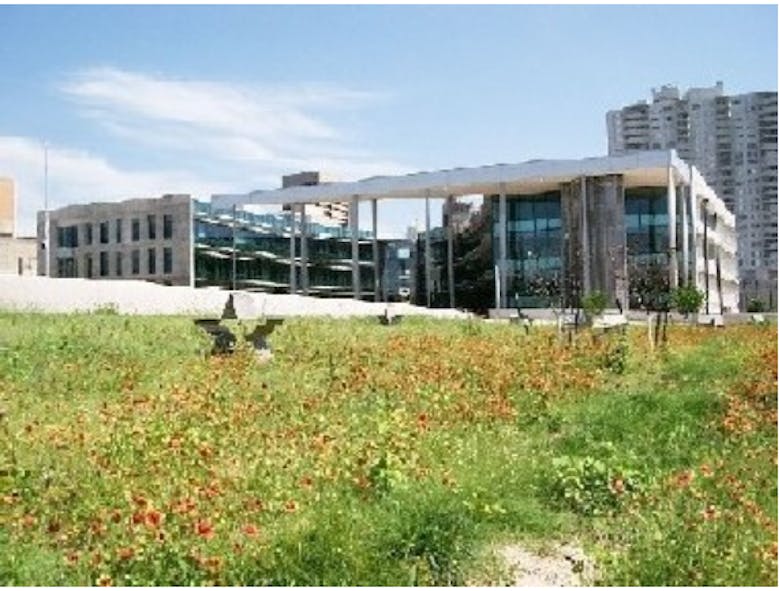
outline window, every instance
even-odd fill
[[[147,273],[151,275],[152,274],[156,274],[156,252],[154,248],[148,248],[148,266]]]
[[[171,239],[173,234],[173,216],[170,214],[165,214],[163,217],[163,239]]]
[[[131,237],[132,241],[136,242],[140,240],[140,221],[137,217],[131,220]]]
[[[93,259],[91,254],[87,254],[85,257],[86,277],[91,278],[94,276]]]
[[[84,227],[85,233],[85,244],[87,245],[91,245],[93,241],[93,233],[92,224],[90,223],[86,223]]]
[[[116,226],[116,242],[121,244],[122,240],[122,220],[117,218],[115,222]]]
[[[163,250],[163,274],[172,274],[172,248],[166,246]]]
[[[116,256],[116,270],[115,272],[116,276],[122,276],[123,273],[122,268],[122,253],[117,251]]]
[[[65,227],[57,227],[57,245],[60,247],[65,247],[72,248],[78,246],[78,230],[77,226],[69,226]]]
[[[136,249],[131,252],[131,273],[134,275],[138,275],[140,272],[140,251]]]
[[[156,215],[147,215],[148,235],[148,239],[152,240],[156,239]]]
[[[109,240],[109,221],[99,223],[99,228],[100,244],[108,244]]]
[[[100,267],[99,271],[101,277],[107,276],[109,273],[109,261],[108,252],[104,251],[100,251],[100,257],[99,261]]]

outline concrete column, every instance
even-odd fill
[[[580,181],[581,219],[581,244],[582,284],[580,288],[581,295],[586,295],[590,293],[591,289],[590,251],[589,238],[588,208],[587,185],[587,178],[583,176]]]
[[[689,231],[689,207],[692,207],[692,177],[690,174],[690,180],[688,184],[683,190],[681,203],[682,207],[681,215],[682,219],[682,273],[684,285],[689,285],[690,281],[690,254]]]
[[[305,296],[309,295],[309,284],[308,261],[308,226],[305,215],[305,204],[301,204],[299,207],[301,220],[300,245],[301,271],[301,276],[302,292]]]
[[[454,268],[453,238],[454,234],[454,228],[452,222],[452,214],[455,201],[454,196],[450,195],[447,198],[447,204],[448,214],[447,219],[448,221],[446,229],[447,237],[447,272],[449,299],[449,308],[455,308],[455,291]]]
[[[377,219],[378,215],[377,208],[377,199],[372,199],[371,202],[372,224],[372,247],[374,278],[374,301],[378,302],[381,301],[381,292],[380,288],[381,284],[379,257],[379,248],[377,234]]]
[[[430,193],[428,189],[425,198],[425,276],[426,304],[429,309],[432,303],[432,267],[431,244],[430,229],[431,231],[430,216]]]
[[[505,185],[501,182],[499,196],[499,218],[498,222],[499,236],[499,259],[498,263],[500,278],[500,308],[507,308],[507,297],[508,293],[507,278],[507,209]]]
[[[296,273],[296,238],[297,234],[296,219],[296,205],[292,205],[290,209],[291,221],[290,244],[290,294],[295,294],[297,290]]]
[[[232,207],[232,227],[231,238],[232,242],[231,257],[231,288],[234,292],[236,290],[237,274],[236,232],[237,230],[237,208],[235,204]]]
[[[673,168],[669,160],[667,171],[667,198],[668,226],[669,282],[671,289],[678,287],[678,263],[676,241],[677,243],[676,204],[676,189]]]
[[[352,198],[349,217],[350,221],[351,233],[352,267],[352,277],[353,295],[354,299],[360,299],[360,279],[359,256],[359,200],[356,194]]]

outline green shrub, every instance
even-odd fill
[[[677,288],[673,291],[671,295],[672,306],[679,312],[685,315],[697,313],[703,304],[705,297],[704,293],[692,285],[688,285]]]
[[[747,312],[752,313],[761,313],[765,312],[767,308],[764,302],[757,298],[752,298],[748,301],[747,308]]]
[[[549,490],[554,504],[586,516],[594,516],[612,512],[618,509],[624,500],[631,495],[640,492],[643,488],[641,476],[638,472],[608,459],[599,459],[591,456],[581,457],[564,456],[553,459]]]
[[[603,293],[599,291],[594,291],[582,298],[582,308],[584,311],[588,321],[590,324],[595,317],[603,313],[608,303],[607,296]]]

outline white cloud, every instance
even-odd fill
[[[115,167],[104,159],[86,152],[49,144],[48,149],[48,184],[49,208],[53,209],[72,203],[83,203],[97,201],[114,201],[128,198],[158,196],[167,193],[189,193],[200,198],[207,198],[211,193],[224,191],[226,187],[181,170],[132,171]],[[17,204],[17,226],[16,231],[18,235],[34,235],[36,212],[44,208],[44,150],[42,142],[23,137],[0,137],[0,175],[11,177],[15,181]]]
[[[333,123],[339,110],[365,108],[386,97],[380,94],[330,85],[308,83],[284,86],[241,84],[203,80],[188,80],[105,67],[85,69],[66,77],[58,89],[75,105],[77,113],[109,135],[113,152],[132,151],[136,162],[147,152],[154,154],[154,161],[172,163],[161,169],[157,163],[142,170],[131,170],[116,161],[110,162],[102,155],[59,144],[49,145],[49,208],[57,208],[68,204],[162,195],[166,193],[188,193],[205,200],[213,193],[233,193],[280,186],[281,175],[302,170],[320,170],[347,181],[380,174],[398,174],[410,171],[410,167],[365,152],[351,137],[354,133]],[[0,175],[13,177],[17,186],[18,217],[17,232],[30,235],[35,229],[35,212],[43,208],[44,149],[41,141],[27,137],[0,137]]]

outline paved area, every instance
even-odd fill
[[[142,281],[122,280],[56,279],[41,277],[21,277],[13,275],[0,275],[0,310],[9,310],[64,313],[80,311],[85,312],[111,307],[121,314],[220,316],[230,292],[216,288],[195,288],[175,286],[164,286]],[[423,315],[442,318],[468,318],[468,314],[457,310],[445,309],[429,309],[404,303],[375,303],[342,298],[325,299],[295,295],[240,292],[240,299],[253,315],[281,317],[304,316],[326,316],[339,317],[384,315],[389,307],[390,315]]]

